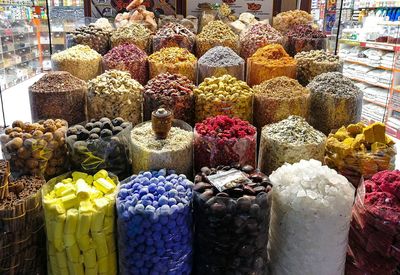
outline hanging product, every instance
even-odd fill
[[[244,81],[245,61],[236,53],[231,49],[227,47],[217,46],[207,51],[203,56],[199,58],[198,63],[198,83],[203,82],[205,78],[211,77],[213,76],[218,77],[222,76],[226,74],[230,75],[240,80]]]
[[[246,75],[247,82],[251,87],[259,84],[266,80],[281,76],[286,76],[290,78],[296,79],[296,67],[297,63],[295,59],[289,56],[281,45],[277,44],[271,44],[258,49],[251,57],[247,59],[247,77]]]
[[[101,169],[104,169],[113,173],[121,179],[124,179],[131,174],[129,147],[130,132],[132,129],[132,124],[119,117],[111,119],[103,117],[98,121],[93,119],[88,122],[72,126],[68,129],[66,141],[68,146],[69,157],[73,168],[82,171],[89,173],[95,173]]]
[[[137,80],[140,84],[145,85],[148,80],[148,63],[147,59],[148,57],[146,53],[135,45],[133,44],[121,44],[108,52],[103,58],[103,66],[105,70],[110,70],[112,69],[124,71],[128,71],[133,79]]]
[[[49,275],[65,274],[105,274],[116,275],[118,270],[117,261],[117,253],[115,241],[115,201],[118,179],[113,175],[101,170],[92,176],[81,172],[71,172],[50,180],[42,189],[42,196],[46,227],[47,239]]]
[[[148,61],[149,59],[150,77],[151,79],[162,73],[180,74],[189,78],[191,81],[196,82],[197,78],[197,58],[186,49],[182,48],[174,47],[170,47],[166,48],[162,48],[161,50],[150,55]]]
[[[115,70],[110,70],[88,82],[88,119],[99,119],[103,117],[107,117],[111,118],[120,117],[131,122],[135,125],[142,122],[143,86],[135,80],[131,78],[130,74],[127,72]]]
[[[65,172],[67,164],[67,153],[65,139],[65,133],[68,127],[67,122],[59,119],[54,120],[49,119],[44,121],[40,121],[36,123],[26,123],[17,120],[12,123],[12,126],[5,129],[5,134],[0,137],[3,157],[10,162],[10,167],[12,175],[17,178],[23,175],[30,175],[43,176],[47,178],[53,177]]]
[[[273,186],[269,246],[270,266],[272,274],[290,275],[299,273],[306,274],[318,274],[331,275],[344,274],[347,244],[351,215],[351,211],[355,193],[355,189],[345,178],[326,166],[322,166],[320,161],[313,160],[303,160],[298,163],[284,165],[269,176]]]
[[[182,25],[178,23],[168,23],[159,28],[153,38],[153,52],[161,50],[163,48],[170,47],[174,47],[185,48],[192,53],[194,49],[195,38],[195,34],[193,33]]]
[[[121,183],[117,197],[119,266],[121,274],[137,275],[148,274],[175,274],[188,275],[192,272],[192,218],[191,205],[193,184],[183,175],[176,174],[171,170],[161,169],[161,170],[141,172],[137,175],[132,176]]]
[[[136,126],[131,133],[131,153],[133,173],[150,170],[166,168],[175,170],[179,173],[184,174],[189,177],[192,177],[193,169],[193,135],[192,128],[186,123],[180,120],[172,120],[172,112],[161,108],[152,112],[152,121],[145,122]]]
[[[238,80],[234,77],[229,75],[222,75],[224,76],[207,78],[194,90],[195,98],[195,119],[198,123],[209,117],[220,115],[227,115],[231,117],[236,117],[252,122],[253,96],[253,90],[243,81]]]
[[[298,53],[305,51],[318,50],[326,50],[327,39],[326,34],[318,29],[310,25],[297,25],[291,28],[287,34],[287,44],[286,48],[288,53],[292,56],[294,56]]]
[[[60,52],[56,53],[51,56],[52,66],[53,71],[66,71],[70,73],[74,76],[79,78],[85,81],[92,79],[101,74],[102,68],[102,58],[100,54],[93,50],[88,46],[84,45],[77,45],[70,48]]]
[[[147,28],[140,24],[136,23],[132,23],[125,26],[120,27],[113,31],[110,38],[112,48],[124,44],[128,43],[130,44],[134,44],[142,50],[146,52],[146,53],[150,53],[151,43],[151,31]]]
[[[151,119],[151,113],[161,107],[172,111],[174,118],[182,120],[191,125],[194,125],[194,98],[193,91],[195,87],[192,81],[185,76],[176,74],[164,73],[166,74],[161,74],[150,80],[144,88],[144,120],[146,121]]]
[[[326,149],[325,163],[331,168],[336,170],[347,178],[354,186],[358,186],[362,178],[368,179],[379,171],[386,170],[391,170],[395,169],[395,159],[396,153],[395,144],[391,138],[385,134],[386,130],[385,124],[377,123],[367,126],[362,123],[356,124],[351,124],[346,127],[344,126],[335,132],[329,135],[327,142]]]
[[[257,134],[256,128],[246,121],[239,119],[221,115],[222,116],[211,117],[206,119],[200,123],[196,123],[194,135],[194,155],[195,171],[199,171],[203,166],[212,167],[216,167],[220,165],[229,165],[238,164],[242,167],[246,165],[256,166],[256,158]]]
[[[32,120],[35,121],[49,118],[54,119],[58,118],[66,120],[70,124],[75,124],[80,122],[86,120],[86,102],[87,86],[85,82],[67,72],[51,72],[46,74],[31,86],[29,88],[30,103],[31,105]]]
[[[1,161],[0,166],[0,172],[2,175],[3,196],[0,200],[1,207],[0,211],[1,233],[2,237],[0,243],[0,274],[46,274],[46,266],[45,231],[42,210],[41,194],[40,190],[45,181],[43,177],[29,176],[23,176],[16,180],[9,179],[9,168],[6,161]]]
[[[272,186],[267,176],[258,172],[248,165],[240,170],[227,166],[217,170],[203,167],[195,179],[193,208],[194,206],[195,236],[194,246],[196,253],[194,260],[194,274],[266,274],[268,257],[267,250],[271,203],[269,194]]]
[[[259,85],[253,86],[254,94],[254,108],[253,112],[254,124],[259,132],[260,132],[265,125],[278,122],[286,118],[290,115],[296,115],[301,116],[307,119],[309,113],[310,95],[310,91],[301,85],[296,80],[283,76],[281,77],[277,77],[263,82]]]
[[[314,78],[307,87],[311,90],[310,103],[310,113],[309,122],[313,127],[327,135],[333,130],[349,124],[359,122],[361,118],[363,95],[362,91],[348,78],[337,72],[328,72],[320,75]]]

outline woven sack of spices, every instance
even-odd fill
[[[153,37],[153,52],[158,51],[163,48],[170,47],[174,47],[185,48],[191,52],[193,52],[194,48],[195,38],[195,34],[193,33],[182,25],[177,23],[169,23],[162,26],[156,33]]]
[[[323,32],[316,28],[310,25],[295,25],[287,34],[287,42],[286,47],[287,51],[291,56],[295,56],[296,54],[304,51],[319,50],[325,50],[326,48],[327,40],[326,36]]]
[[[327,141],[325,157],[325,163],[330,167],[336,170],[347,178],[356,188],[362,178],[368,179],[377,172],[384,170],[393,170],[395,167],[395,158],[396,154],[395,143],[390,137],[385,134],[386,128],[384,124],[380,123],[375,123],[367,126],[362,123],[358,123],[342,127],[335,132],[330,134]]]

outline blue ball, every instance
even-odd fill
[[[177,202],[175,198],[169,198],[168,203],[169,206],[173,206],[176,205]]]
[[[172,189],[173,188],[173,184],[170,182],[166,182],[164,186],[165,190],[168,191]]]
[[[158,199],[158,204],[161,206],[169,204],[168,203],[168,198],[165,196],[161,196],[159,200]]]
[[[147,205],[145,209],[146,212],[150,212],[154,213],[155,211],[155,207],[151,205]]]
[[[154,201],[155,198],[153,194],[149,193],[147,196],[148,199],[152,201]]]
[[[139,203],[135,205],[135,208],[136,212],[142,213],[144,211],[145,207],[143,204],[139,204]]]
[[[168,194],[169,198],[176,198],[174,197],[178,196],[179,193],[178,192],[176,189],[172,189],[168,191]]]
[[[177,185],[178,184],[178,180],[175,178],[173,179],[170,180],[170,181],[173,185]]]
[[[164,194],[166,191],[164,187],[162,186],[158,186],[157,188],[157,192],[160,194]]]
[[[128,221],[130,217],[130,215],[128,211],[124,211],[122,214],[122,218],[124,221]]]
[[[149,191],[147,186],[145,186],[141,188],[139,192],[139,196],[141,197],[148,194]]]
[[[158,201],[154,200],[152,204],[152,205],[154,208],[158,208],[159,204]]]
[[[127,189],[123,188],[119,190],[118,196],[123,199],[127,197],[128,195],[129,194]]]
[[[153,194],[157,191],[157,184],[155,183],[151,183],[148,187],[148,191]]]
[[[152,173],[148,171],[145,172],[141,175],[144,175],[142,176],[147,178],[150,179],[152,178]]]
[[[184,187],[182,185],[178,185],[176,188],[177,191],[180,192],[185,192],[186,191]]]
[[[165,204],[166,205],[162,205],[161,208],[161,215],[169,215],[170,213],[170,209],[169,205]]]
[[[166,169],[162,169],[158,171],[159,176],[164,176],[164,178],[167,174],[167,173]]]
[[[171,214],[172,214],[176,213],[179,209],[180,208],[176,205],[172,205],[170,208],[171,210]]]
[[[165,182],[166,180],[167,179],[163,176],[159,176],[158,179],[159,182]]]
[[[157,184],[158,182],[158,178],[154,177],[150,179],[150,183],[152,183]]]

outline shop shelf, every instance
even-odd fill
[[[363,82],[364,83],[378,87],[386,89],[390,89],[390,87],[386,85],[378,83],[371,82],[363,79],[354,77],[347,74],[345,74],[345,76],[355,81]]]
[[[362,65],[374,68],[386,70],[392,71],[392,68],[381,66],[375,66],[362,62],[349,59],[345,59],[347,58],[343,59],[343,61],[350,63],[361,65]]]

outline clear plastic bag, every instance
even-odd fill
[[[100,170],[104,169],[116,175],[122,180],[131,174],[130,147],[129,148],[130,140],[130,133],[132,129],[131,123],[130,125],[114,136],[108,137],[103,137],[96,139],[89,139],[85,141],[77,141],[73,138],[69,137],[66,140],[71,164],[73,168],[88,173],[95,173]]]
[[[118,270],[117,259],[117,252],[115,238],[115,197],[117,190],[118,180],[116,176],[110,173],[107,175],[117,186],[113,186],[114,190],[103,195],[95,197],[94,192],[89,195],[94,197],[93,201],[80,199],[79,195],[70,194],[75,195],[75,199],[71,199],[70,195],[65,196],[63,202],[53,202],[58,199],[48,198],[48,194],[55,189],[56,184],[65,179],[73,177],[71,171],[58,177],[52,179],[45,184],[42,189],[42,196],[47,238],[47,248],[48,270],[48,275],[69,274],[105,274],[116,275]],[[87,187],[103,194],[95,185]],[[64,206],[74,200],[74,205]],[[90,207],[86,204],[90,201]],[[82,179],[84,183],[87,180]]]
[[[194,247],[196,252],[194,266],[194,274],[252,274],[259,275],[266,274],[268,257],[267,249],[271,203],[270,196],[270,184],[267,178],[261,174],[250,176],[250,182],[242,188],[231,188],[219,191],[211,183],[205,173],[196,175],[196,179],[193,207],[194,207],[195,235]],[[203,169],[207,174],[211,172],[214,178],[216,171]],[[228,171],[218,171],[224,173]]]
[[[142,172],[138,175],[134,175],[121,182],[117,200],[117,212],[119,264],[121,274],[141,275],[146,274],[177,274],[188,275],[192,272],[192,218],[191,199],[192,195],[191,186],[186,179],[163,169],[159,171]],[[166,189],[167,185],[171,187],[169,192],[178,193],[176,188],[180,188],[180,192],[168,200],[166,196],[151,202],[143,198],[142,189],[136,189],[141,175],[151,182],[145,197],[151,196],[155,197],[156,193]],[[167,205],[160,201],[167,200]],[[185,181],[186,188],[181,184]],[[165,185],[160,180],[166,180]],[[157,191],[151,189],[154,185]],[[131,195],[127,198],[127,191]]]

